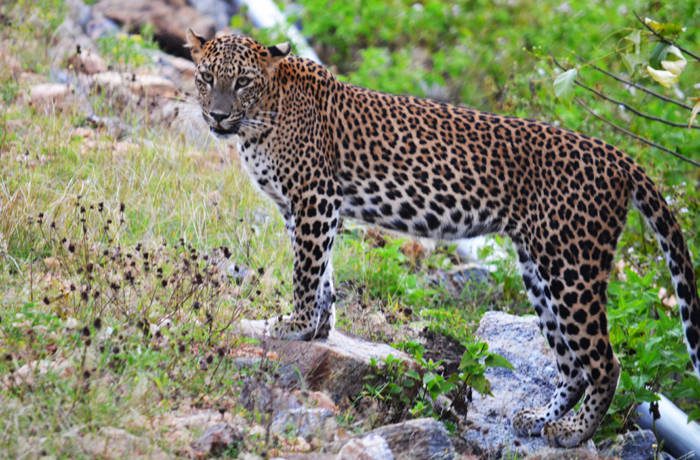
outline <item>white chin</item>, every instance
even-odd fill
[[[231,133],[222,132],[218,132],[214,130],[210,129],[210,134],[217,139],[222,140],[228,140],[232,139],[237,136],[237,133],[229,132]]]

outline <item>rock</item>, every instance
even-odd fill
[[[557,379],[557,371],[554,357],[539,330],[537,317],[533,316],[515,316],[500,312],[488,312],[482,317],[477,333],[480,338],[488,343],[490,350],[506,357],[514,367],[514,371],[502,368],[491,368],[485,373],[491,384],[492,396],[485,396],[474,392],[472,401],[469,405],[465,424],[467,429],[462,433],[462,437],[475,454],[488,457],[499,457],[504,453],[508,452],[523,456],[534,454],[547,447],[547,443],[542,437],[518,438],[512,430],[511,425],[512,415],[521,408],[540,406],[547,403],[554,390]],[[594,455],[596,446],[590,441],[583,447]],[[565,452],[565,450],[555,449],[551,452]]]
[[[656,458],[655,453],[658,445],[654,433],[650,430],[640,430],[636,431],[631,431],[618,436],[614,439],[604,440],[598,447],[603,456],[619,458],[622,460],[652,460]]]
[[[188,3],[200,13],[205,16],[213,19],[216,25],[216,29],[220,30],[228,28],[230,24],[231,17],[238,12],[238,8],[235,6],[236,2],[220,0],[189,0]]]
[[[350,441],[343,446],[338,455],[338,459],[410,459],[454,459],[455,451],[447,431],[442,423],[431,418],[421,418],[400,423],[383,426]]]
[[[123,26],[131,32],[139,32],[142,26],[146,24],[152,24],[154,28],[154,37],[164,51],[185,58],[189,58],[189,51],[184,48],[186,28],[190,27],[199,34],[206,37],[212,37],[216,29],[216,24],[214,20],[200,13],[194,8],[186,4],[185,0],[101,0],[95,6],[93,10],[99,13]]]
[[[172,81],[157,75],[150,75],[121,73],[112,71],[96,73],[92,78],[92,87],[100,91],[105,90],[112,92],[116,92],[127,89],[135,96],[155,97],[174,97],[179,91]]]
[[[81,48],[81,52],[73,54],[68,60],[69,69],[70,68],[78,72],[90,75],[107,71],[107,66],[102,58],[95,52],[89,49],[84,51]]]
[[[124,458],[139,459],[165,459],[169,457],[158,447],[154,445],[147,439],[133,435],[122,429],[111,427],[102,427],[95,433],[89,433],[79,438],[78,442],[84,453],[93,458],[110,459],[120,459]]]
[[[545,447],[532,454],[526,456],[525,460],[601,460],[601,458],[595,451],[585,447],[581,447],[568,449]]]
[[[481,284],[489,282],[491,279],[490,271],[478,264],[472,263],[457,266],[448,271],[438,270],[431,277],[431,281],[436,284],[444,286],[454,297],[459,297],[466,286],[473,284]]]
[[[374,358],[381,363],[389,354],[409,362],[413,362],[408,355],[385,344],[369,342],[359,338],[348,336],[336,330],[332,331],[327,339],[308,342],[304,341],[287,341],[271,339],[264,335],[266,328],[266,321],[243,321],[239,326],[239,332],[254,337],[264,337],[264,348],[276,352],[282,363],[298,367],[300,373],[310,390],[325,390],[336,401],[357,395],[362,389],[364,376],[370,371],[370,360]]]
[[[299,407],[278,412],[274,417],[270,427],[270,431],[275,434],[282,436],[288,435],[292,433],[298,436],[304,437],[311,436],[318,436],[322,438],[328,438],[327,434],[335,430],[336,425],[333,412],[327,409],[317,408]]]
[[[209,427],[201,437],[192,443],[191,447],[195,458],[203,458],[211,456],[218,456],[231,446],[242,441],[243,437],[241,433],[228,424],[224,423],[219,424]]]
[[[361,438],[356,438],[351,440],[343,446],[337,456],[337,460],[393,460],[393,454],[388,444],[384,438],[377,434],[370,434]]]
[[[29,91],[29,97],[31,105],[37,108],[41,108],[45,109],[63,105],[72,93],[71,87],[69,85],[57,83],[45,83],[32,86]]]
[[[194,63],[190,60],[175,56],[170,55],[159,50],[153,50],[148,54],[151,54],[152,60],[158,67],[160,75],[165,77],[176,83],[178,87],[189,92],[194,92],[196,89],[194,82],[195,67]]]

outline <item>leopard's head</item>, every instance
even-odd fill
[[[267,47],[250,38],[236,35],[222,35],[207,41],[188,28],[186,35],[187,43],[196,66],[195,81],[203,116],[213,134],[223,138],[235,135],[247,127],[255,128],[261,122],[254,117],[264,111],[265,96],[271,93],[272,80],[278,65],[290,52],[290,44],[284,43]]]

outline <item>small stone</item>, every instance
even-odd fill
[[[334,414],[338,414],[339,409],[330,396],[323,392],[319,391],[312,391],[308,396],[308,400],[316,407],[322,409],[326,409]]]
[[[79,54],[75,54],[69,58],[68,63],[69,67],[78,72],[89,75],[107,71],[107,67],[103,59],[98,55],[88,50],[87,50]]]
[[[241,442],[243,438],[242,435],[227,423],[219,423],[208,428],[200,438],[193,442],[191,446],[194,456],[198,458],[213,456],[218,456],[228,448],[236,443]]]
[[[373,328],[377,329],[388,323],[385,316],[382,312],[373,312],[368,315],[367,320],[368,324]]]
[[[377,434],[370,434],[361,438],[356,438],[349,441],[342,447],[337,456],[337,460],[393,460],[394,456],[385,439],[381,436]]]
[[[303,437],[322,434],[322,432],[334,428],[326,426],[326,420],[333,418],[334,414],[329,409],[299,407],[291,409],[284,410],[276,414],[270,427],[270,431],[275,434],[282,435],[293,433]]]

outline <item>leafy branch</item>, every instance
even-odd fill
[[[687,55],[700,62],[700,56],[684,48],[672,40],[664,36],[658,31],[653,27],[644,19],[639,16],[637,12],[633,12],[636,19],[660,41],[668,45],[674,46]]]

